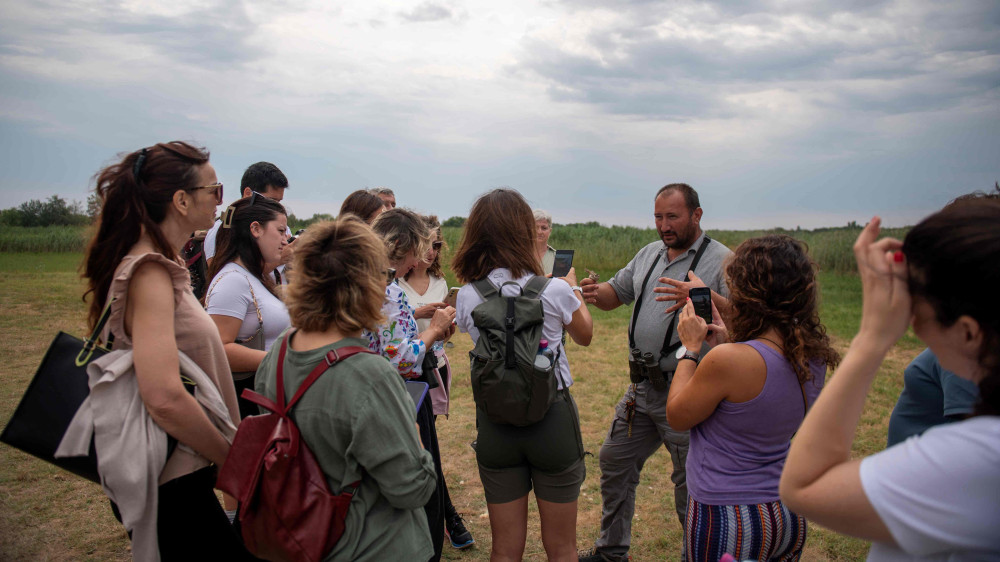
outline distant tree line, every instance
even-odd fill
[[[96,209],[86,208],[80,203],[76,201],[68,201],[56,195],[52,195],[48,200],[31,200],[21,204],[17,207],[0,210],[0,224],[10,226],[33,227],[60,226],[77,226],[89,224],[96,215]]]

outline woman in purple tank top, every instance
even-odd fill
[[[801,242],[787,236],[773,235],[747,240],[737,248],[726,270],[733,313],[728,330],[713,305],[713,323],[709,325],[695,313],[690,300],[679,315],[678,330],[685,354],[676,369],[667,401],[667,416],[672,428],[691,431],[687,468],[688,502],[685,529],[685,547],[688,561],[717,560],[726,552],[741,560],[799,560],[806,538],[805,519],[789,511],[780,501],[778,486],[791,438],[822,388],[827,367],[834,367],[839,360],[818,317],[818,290],[814,266]],[[712,349],[700,360],[700,351],[706,342]]]

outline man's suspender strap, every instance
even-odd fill
[[[628,333],[630,350],[635,349],[634,332],[636,323],[643,299],[648,281],[655,269],[660,259],[660,255],[657,254],[642,283],[641,289],[633,311],[632,319]]]
[[[658,254],[646,275],[643,282],[642,287],[634,308],[632,320],[629,331],[629,341],[630,349],[635,349],[634,331],[647,283],[658,263],[660,257]],[[667,355],[680,345],[669,345],[673,335],[677,315],[676,311],[672,314],[665,336],[664,342],[661,348],[660,354],[660,358]],[[689,281],[689,277],[688,273],[695,270],[709,244],[712,240],[706,235],[698,249],[684,278],[684,281]]]

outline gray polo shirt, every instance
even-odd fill
[[[704,238],[703,232],[686,251],[668,263],[667,247],[660,241],[653,242],[642,248],[631,261],[608,281],[623,305],[634,302],[642,287],[642,283],[654,261],[659,256],[654,273],[649,278],[645,294],[641,295],[642,302],[635,328],[636,345],[642,352],[650,352],[658,356],[663,344],[667,329],[675,313],[664,314],[664,310],[673,304],[672,302],[656,302],[655,297],[659,295],[652,288],[667,285],[658,282],[659,276],[683,280]],[[728,298],[729,294],[723,275],[724,262],[732,253],[726,246],[712,239],[702,256],[695,272],[713,291]],[[661,359],[661,368],[672,372],[676,365],[676,357]],[[680,341],[675,327],[671,343]]]

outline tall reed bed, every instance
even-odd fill
[[[587,224],[555,225],[549,243],[554,248],[575,249],[574,263],[580,275],[585,267],[597,271],[604,280],[629,262],[640,248],[659,239],[655,229],[617,226],[605,227],[592,222]],[[733,249],[748,238],[777,233],[790,235],[805,242],[813,259],[818,263],[822,272],[851,273],[855,271],[855,262],[852,250],[853,243],[860,232],[860,226],[811,230],[785,230],[781,229],[741,231],[715,230],[707,231],[708,235]],[[447,226],[442,232],[452,251],[458,244],[461,234],[461,228]],[[884,235],[903,238],[909,227],[882,230]],[[444,257],[450,259],[450,250]]]
[[[85,249],[89,228],[78,226],[21,227],[15,226],[0,226],[0,252],[20,253],[29,252],[81,252]]]

